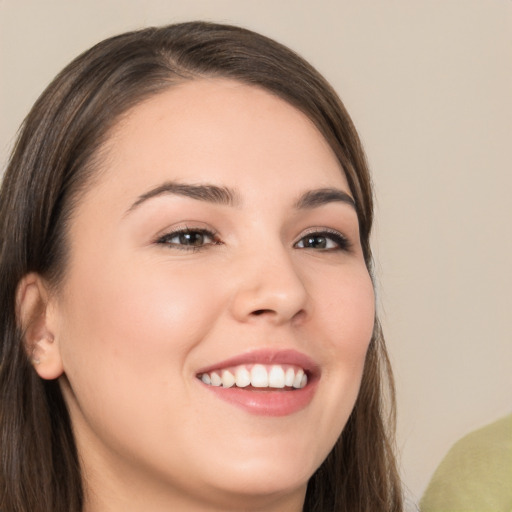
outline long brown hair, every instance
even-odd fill
[[[0,509],[5,512],[81,512],[83,503],[83,483],[69,416],[57,381],[45,381],[39,378],[28,360],[16,316],[15,294],[18,283],[28,272],[37,272],[56,288],[65,274],[67,257],[66,234],[68,221],[84,187],[89,186],[95,171],[95,159],[113,126],[129,108],[177,83],[201,77],[223,77],[264,88],[298,108],[313,121],[329,143],[342,165],[355,200],[360,227],[361,242],[367,266],[371,273],[372,259],[369,242],[373,213],[371,182],[363,149],[350,117],[335,92],[315,69],[289,49],[265,37],[238,27],[197,22],[192,22],[126,33],[101,42],[77,58],[60,73],[39,98],[24,122],[0,191],[0,491]],[[304,510],[310,512],[344,511],[349,512],[402,511],[400,484],[392,451],[394,402],[392,376],[378,319],[367,354],[360,392],[354,409],[343,432],[328,458],[310,479]]]

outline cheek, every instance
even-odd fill
[[[347,267],[345,272],[334,271],[329,279],[323,279],[323,287],[317,287],[314,295],[318,298],[315,302],[314,321],[311,326],[315,333],[311,337],[314,343],[322,346],[322,381],[325,385],[331,406],[325,408],[326,413],[340,414],[341,424],[346,420],[358,393],[368,347],[372,337],[375,319],[375,296],[372,282],[364,264]]]
[[[322,436],[310,433],[316,444],[309,443],[309,449],[318,456],[314,463],[319,466],[335,444],[344,428],[353,409],[359,391],[367,350],[372,336],[375,316],[375,300],[372,282],[364,265],[354,265],[344,273],[334,269],[330,277],[322,280],[323,285],[314,289],[316,298],[314,315],[315,321],[311,327],[314,333],[310,338],[316,344],[321,345],[322,373],[315,408],[315,420],[312,425],[316,432],[322,431]],[[312,426],[305,426],[305,431]]]
[[[129,383],[136,375],[139,383],[143,375],[151,379],[156,379],[155,370],[164,364],[172,368],[176,377],[181,375],[186,356],[208,331],[218,315],[215,301],[210,291],[200,286],[201,276],[167,270],[162,262],[155,262],[151,265],[139,265],[124,269],[119,262],[114,269],[107,264],[102,267],[100,273],[76,272],[70,278],[68,289],[76,292],[67,294],[62,301],[64,307],[63,350],[64,367],[71,380],[75,375],[83,375],[85,383],[87,369],[94,369],[95,376],[107,379],[123,379],[122,382]],[[168,370],[165,379],[172,379]],[[94,275],[95,279],[87,279],[87,275]]]
[[[136,265],[125,271],[121,263],[115,269],[105,264],[100,272],[95,272],[95,279],[87,279],[88,272],[78,271],[71,275],[62,301],[63,307],[61,338],[64,369],[70,387],[66,392],[76,428],[84,430],[84,420],[99,437],[117,446],[120,431],[123,442],[134,447],[139,446],[142,433],[148,439],[155,437],[154,429],[170,432],[176,430],[177,411],[190,411],[190,400],[188,356],[207,334],[218,317],[217,302],[210,291],[198,286],[202,276],[169,271],[160,261],[150,265]]]
[[[368,345],[372,336],[375,318],[375,296],[372,282],[366,268],[356,268],[337,279],[331,279],[324,295],[323,303],[318,309],[319,321],[326,326],[329,331],[330,347],[335,357],[342,355],[344,361],[353,363],[358,366],[362,366]]]

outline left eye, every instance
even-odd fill
[[[301,248],[321,250],[346,250],[349,246],[349,242],[344,236],[339,233],[321,232],[317,233],[310,233],[300,239],[295,245],[296,248]]]
[[[158,243],[185,249],[188,248],[199,248],[203,246],[216,243],[214,234],[210,231],[197,229],[187,229],[163,235],[157,242]]]

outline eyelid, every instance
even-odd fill
[[[342,250],[346,251],[351,250],[352,244],[349,238],[344,234],[336,229],[324,227],[316,227],[312,228],[308,228],[306,231],[302,232],[293,245],[294,247],[302,240],[306,237],[314,235],[319,236],[323,236],[330,237],[334,242],[338,244],[338,249],[324,249],[326,252],[336,250]]]
[[[198,221],[184,220],[167,226],[160,230],[158,232],[154,237],[155,242],[162,237],[167,235],[172,234],[189,231],[203,231],[210,232],[217,235],[217,230],[216,230],[204,222]]]
[[[190,250],[198,250],[206,246],[213,245],[217,245],[221,242],[218,238],[218,231],[201,223],[195,224],[184,223],[161,231],[160,233],[156,235],[153,243],[158,244],[171,246],[179,249]],[[165,240],[175,236],[186,233],[195,233],[201,233],[212,239],[212,242],[209,242],[201,246],[197,246],[182,244],[170,244]]]

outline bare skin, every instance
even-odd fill
[[[325,140],[307,117],[282,100],[260,89],[230,81],[214,79],[184,83],[135,107],[113,131],[103,153],[100,174],[80,201],[69,228],[70,264],[61,288],[52,296],[39,275],[28,275],[21,288],[21,308],[28,317],[34,304],[44,304],[45,311],[34,341],[37,370],[42,378],[59,378],[70,412],[85,476],[86,512],[243,511],[302,511],[308,479],[325,459],[345,425],[356,399],[374,319],[374,292],[361,250],[357,217],[343,171]],[[289,412],[287,406],[270,414],[226,401],[200,380],[201,369],[263,350],[278,357],[290,352],[313,362],[314,370],[308,370],[311,395]],[[267,393],[293,393],[297,391],[268,389]]]

